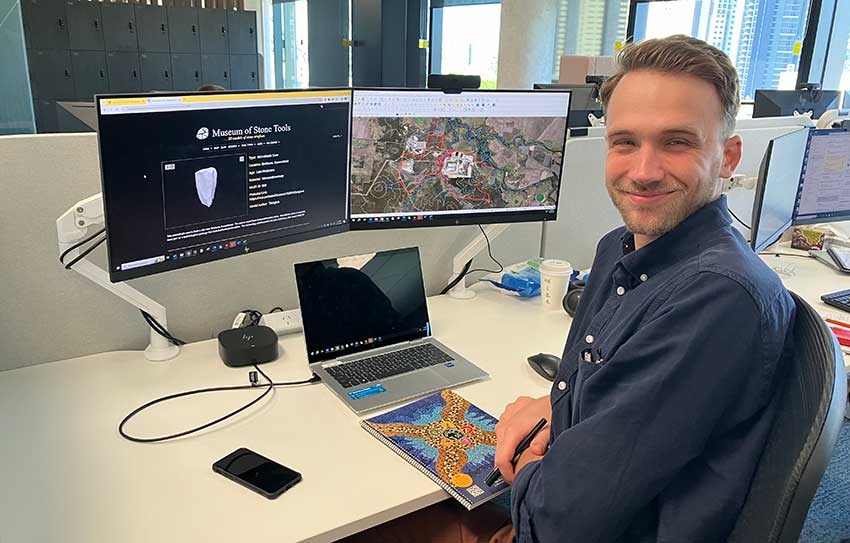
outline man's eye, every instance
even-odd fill
[[[685,146],[689,146],[689,142],[685,140],[677,139],[675,140],[671,140],[668,144],[675,147]]]
[[[631,140],[625,139],[618,139],[620,140],[615,140],[613,143],[614,146],[633,146],[634,144],[635,143]]]

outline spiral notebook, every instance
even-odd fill
[[[494,430],[497,419],[480,409],[450,390],[444,390],[380,415],[360,421],[361,426],[438,484],[468,509],[472,509],[507,491],[509,486],[501,479],[490,488],[484,481],[494,465],[496,438]]]

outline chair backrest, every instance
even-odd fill
[[[777,414],[755,473],[751,488],[728,542],[796,543],[799,538],[809,507],[829,461],[842,424],[847,392],[843,356],[836,339],[817,312],[796,294],[792,293],[796,305],[794,362],[782,387]]]

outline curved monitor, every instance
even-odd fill
[[[801,174],[809,129],[804,128],[772,139],[769,143],[760,167],[753,208],[751,235],[751,246],[756,253],[760,252],[776,241],[792,223],[796,196]]]
[[[314,91],[235,92],[98,96],[98,139],[101,167],[110,279],[115,282],[333,234],[348,230],[348,164],[351,90],[318,90]]]
[[[362,229],[497,223],[551,220],[557,219],[558,198],[571,95],[570,91],[465,91],[459,94],[447,94],[439,90],[355,89],[353,93],[351,169],[351,229]]]
[[[801,178],[794,208],[794,224],[807,224],[846,221],[850,219],[850,132],[842,129],[828,129],[826,130],[810,130],[808,139]]]

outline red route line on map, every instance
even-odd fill
[[[445,135],[433,134],[427,134],[425,141],[425,145],[421,153],[403,153],[399,161],[399,168],[397,179],[408,197],[412,197],[411,191],[416,189],[427,176],[438,175],[449,187],[448,178],[441,173],[445,161],[448,157],[448,154],[441,156],[438,163],[436,172],[425,172],[409,189],[402,179],[402,164],[405,158],[423,158],[428,152],[428,147],[429,139],[436,138],[440,139],[440,145],[436,150],[445,151],[450,151],[449,149],[445,147]],[[477,198],[460,196],[460,199],[470,201],[492,201],[491,195],[481,188],[481,182],[475,185],[477,190],[486,196],[486,198]],[[492,166],[485,164],[477,159],[476,153],[471,151],[451,151],[459,153],[472,155],[474,159],[474,163],[492,170]],[[457,200],[459,195],[452,194]]]

